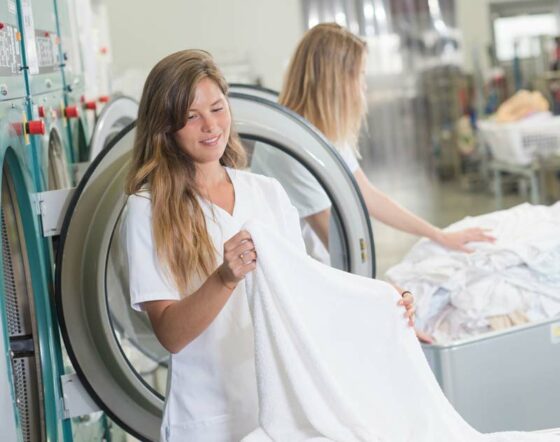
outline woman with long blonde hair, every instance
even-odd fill
[[[306,32],[292,58],[285,76],[279,102],[307,119],[327,137],[337,149],[356,180],[365,201],[369,214],[376,219],[399,230],[416,235],[426,237],[448,248],[468,252],[467,243],[473,241],[494,241],[484,230],[475,228],[452,232],[445,232],[410,212],[374,186],[360,167],[358,161],[359,155],[357,143],[360,127],[366,111],[365,94],[366,90],[365,73],[367,50],[366,42],[336,23],[322,23]],[[330,211],[330,201],[314,178],[302,167],[272,151],[261,149],[256,151],[251,167],[253,171],[283,178],[282,182],[305,223],[304,232],[308,224],[314,233],[306,236],[309,250],[323,249],[315,254],[320,258],[325,256],[323,244],[327,248]]]
[[[124,225],[129,268],[131,304],[135,309],[146,312],[158,340],[171,354],[167,393],[160,439],[167,442],[200,441],[226,442],[237,441],[257,427],[258,408],[252,327],[243,278],[256,267],[257,256],[249,233],[239,229],[248,220],[260,220],[278,231],[293,243],[303,249],[298,215],[279,183],[275,180],[239,170],[245,160],[244,151],[233,128],[225,80],[208,53],[198,50],[186,50],[169,55],[154,67],[147,78],[140,103],[132,163],[126,187],[128,196],[126,218]]]

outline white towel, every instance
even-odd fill
[[[302,441],[373,442],[391,442],[560,441],[560,436],[513,433],[481,435],[469,426],[452,407],[441,391],[426,361],[412,328],[407,325],[403,307],[397,305],[400,296],[389,284],[339,271],[313,260],[262,224],[250,222],[244,226],[251,233],[258,255],[257,269],[246,277],[247,293],[254,325],[259,405],[259,428],[244,438],[242,442],[298,442]]]
[[[488,228],[497,239],[495,243],[478,242],[469,244],[475,251],[471,254],[450,250],[426,239],[420,240],[400,263],[389,269],[386,274],[390,280],[414,293],[417,298],[418,317],[423,330],[433,335],[440,344],[492,331],[487,317],[508,315],[521,311],[533,322],[560,316],[560,211],[560,202],[550,206],[536,206],[524,203],[513,208],[464,219],[448,227],[445,231],[455,231],[475,227]],[[450,306],[445,309],[441,301],[432,299],[439,294],[447,294]]]

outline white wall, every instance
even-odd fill
[[[490,6],[491,0],[456,0],[456,11],[457,25],[463,35],[465,67],[467,71],[473,71],[474,65],[474,57],[476,56],[481,65],[482,70],[485,71],[489,68],[490,63],[487,53],[487,47],[492,41],[492,31],[490,19]]]
[[[137,75],[128,76],[132,81],[145,75],[156,62],[167,54],[186,48],[202,48],[212,53],[225,70],[232,60],[247,60],[252,67],[254,74],[262,79],[264,86],[277,89],[281,86],[283,73],[290,56],[303,32],[302,12],[299,0],[163,0],[152,2],[144,0],[103,0],[107,7],[113,55],[113,71],[116,78],[132,70]]]
[[[535,0],[455,0],[457,24],[462,33],[464,39],[465,57],[465,66],[467,70],[472,71],[474,66],[474,50],[476,49],[478,53],[477,58],[483,71],[486,71],[490,65],[490,61],[487,50],[488,45],[492,42],[492,28],[490,12],[490,5],[494,4],[499,6],[501,4],[513,13],[525,13],[530,10],[543,12],[556,11],[558,21],[560,26],[560,2],[553,0],[533,1]]]

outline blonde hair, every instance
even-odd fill
[[[358,155],[357,142],[362,120],[366,110],[365,99],[360,79],[362,66],[367,49],[366,42],[336,23],[322,23],[307,31],[299,44],[287,70],[279,102],[304,117],[319,129],[334,145],[349,144]]]
[[[214,270],[216,263],[216,252],[208,234],[204,215],[197,198],[200,194],[195,181],[195,165],[190,157],[175,141],[175,133],[186,125],[188,110],[193,101],[198,83],[203,79],[210,78],[227,97],[228,85],[209,53],[199,50],[185,50],[169,55],[156,64],[147,77],[139,107],[132,163],[125,190],[129,196],[147,187],[151,194],[152,228],[156,252],[166,269],[171,275],[178,289],[186,294],[193,274],[208,275]],[[237,168],[245,166],[245,152],[235,131],[231,128],[229,139],[220,163],[225,166]]]

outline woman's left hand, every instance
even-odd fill
[[[414,302],[414,298],[411,292],[406,291],[402,293],[402,298],[398,301],[398,305],[404,306],[406,311],[404,316],[408,318],[408,322],[409,326],[414,327],[415,307]]]
[[[475,228],[466,229],[454,232],[443,232],[442,230],[435,240],[442,245],[450,249],[468,253],[472,253],[474,250],[464,245],[470,242],[495,242],[496,238],[488,234],[489,229]]]

